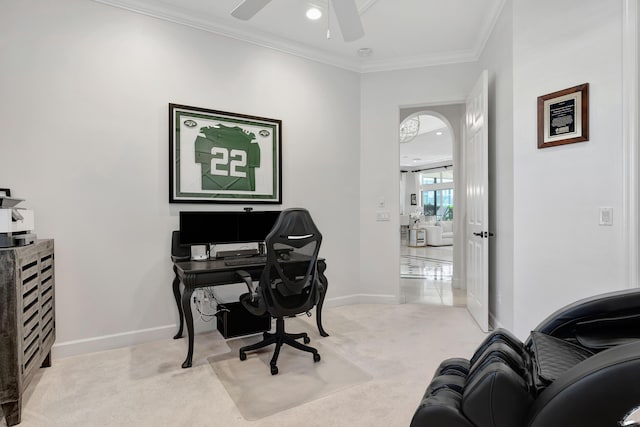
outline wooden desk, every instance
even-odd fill
[[[186,320],[188,339],[188,349],[186,358],[182,365],[184,369],[192,366],[194,335],[193,317],[191,307],[191,297],[195,289],[206,287],[241,283],[242,281],[236,274],[236,270],[243,270],[248,272],[254,281],[258,281],[266,264],[257,264],[235,265],[231,266],[225,265],[225,260],[189,261],[180,261],[173,257],[174,264],[173,268],[175,275],[173,282],[173,291],[180,317],[179,329],[174,339],[182,338],[184,322]],[[316,311],[316,321],[321,336],[329,336],[322,327],[321,318],[322,307],[328,286],[328,282],[324,273],[326,269],[325,259],[319,259],[317,264],[319,280],[323,287]],[[298,264],[302,269],[302,275],[307,264],[293,257],[284,263],[290,263],[293,268]],[[181,293],[180,282],[185,287]]]

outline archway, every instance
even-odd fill
[[[446,305],[465,305],[464,290],[456,289],[453,283],[454,271],[454,240],[456,201],[455,191],[456,134],[449,120],[441,113],[428,109],[414,110],[401,110],[399,131],[400,147],[399,163],[400,167],[400,211],[401,215],[400,246],[400,302],[425,302]]]

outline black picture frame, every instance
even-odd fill
[[[580,85],[538,97],[537,103],[538,125],[538,148],[544,148],[587,141],[589,140],[589,84],[585,83]]]
[[[416,193],[412,193],[410,196],[410,202],[412,206],[418,205],[417,204],[417,197]]]
[[[169,203],[230,203],[253,204],[282,204],[282,120],[169,103]]]
[[[10,197],[11,196],[11,192],[10,189],[6,188],[0,188],[0,196]]]

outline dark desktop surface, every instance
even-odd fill
[[[251,256],[247,257],[238,257],[225,260],[224,263],[227,266],[238,266],[245,265],[262,264],[266,264],[266,256]]]
[[[262,268],[266,263],[266,256],[257,255],[255,256],[224,258],[211,258],[203,260],[191,260],[187,259],[183,260],[175,259],[174,261],[183,275],[185,273],[200,275],[209,273],[213,271],[226,271],[233,272],[246,266],[248,268]],[[299,254],[290,254],[289,259],[281,260],[285,263],[291,263],[293,264],[308,260],[310,256]],[[324,262],[324,258],[319,257],[318,260]]]

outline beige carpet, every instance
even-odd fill
[[[238,348],[259,341],[261,336],[250,338],[227,342],[232,352],[208,358],[212,368],[245,419],[253,421],[306,403],[343,389],[368,381],[372,378],[355,365],[332,351],[319,340],[315,339],[309,344],[316,348],[321,356],[321,361],[314,363],[312,354],[294,349],[288,346],[283,346],[278,359],[279,374],[271,376],[269,363],[274,349],[274,345],[252,352],[248,352],[246,361],[239,361]],[[286,319],[286,330],[294,332],[303,332],[309,326],[297,319]]]
[[[268,359],[270,352],[257,356],[250,355],[244,363],[234,357],[241,340],[225,340],[216,332],[197,334],[192,369],[180,368],[186,352],[186,340],[166,339],[129,347],[61,359],[54,358],[52,367],[38,370],[24,397],[22,427],[290,427],[324,427],[328,426],[369,427],[407,427],[425,389],[438,365],[444,358],[458,356],[469,357],[484,337],[464,308],[414,304],[392,305],[357,304],[324,309],[322,322],[330,337],[319,337],[314,318],[298,317],[295,322],[303,322],[313,345],[318,345],[323,359],[315,366],[310,356],[303,354],[300,366],[307,373],[330,369],[336,356],[371,376],[370,380],[334,391],[319,398],[306,397],[304,403],[254,421],[245,419],[216,373],[210,359],[219,358],[242,369],[250,362],[260,362],[263,368],[257,373],[267,382],[273,379],[263,358]],[[295,363],[283,358],[279,364],[280,372],[275,380],[288,383],[285,388],[296,390]],[[299,328],[287,325],[287,329],[293,332]],[[296,351],[287,357],[297,357]],[[0,427],[7,425],[0,419]]]

